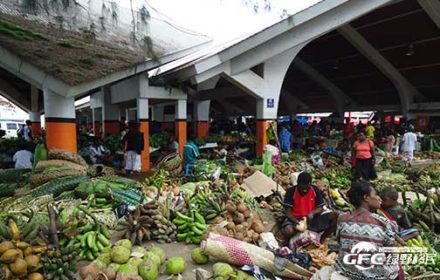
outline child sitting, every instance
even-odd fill
[[[383,216],[388,219],[396,222],[399,227],[399,236],[405,241],[413,238],[417,236],[418,232],[413,228],[410,220],[406,212],[402,207],[398,206],[398,192],[395,188],[391,187],[387,187],[382,190],[380,194],[382,200],[381,207],[378,211],[377,209],[378,214]]]

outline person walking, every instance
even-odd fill
[[[402,151],[402,158],[405,163],[405,165],[410,165],[412,161],[414,156],[414,152],[416,148],[417,139],[417,135],[413,132],[413,128],[411,127],[409,128],[408,128],[403,136],[402,141],[401,147]]]
[[[281,151],[285,153],[290,153],[292,149],[293,136],[291,132],[284,126],[281,129],[280,135],[279,137],[280,139]]]
[[[125,169],[128,174],[132,174],[135,178],[141,170],[142,166],[141,161],[141,153],[144,149],[144,135],[139,130],[140,126],[138,122],[130,122],[129,126],[129,130],[124,136],[122,140],[122,144],[126,147],[125,150],[126,151],[125,156]]]
[[[355,178],[358,179],[362,178],[366,180],[373,180],[377,178],[376,171],[374,165],[375,165],[374,142],[366,138],[365,133],[361,132],[357,134],[357,139],[354,143],[352,147],[352,165],[355,170]]]

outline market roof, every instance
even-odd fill
[[[336,102],[332,94],[336,90],[345,100],[346,110],[380,110],[400,112],[405,98],[410,99],[409,112],[431,111],[440,108],[440,51],[440,2],[427,0],[402,0],[389,2],[382,7],[374,10],[330,32],[311,39],[300,52],[290,67],[284,80],[281,97],[287,102],[280,102],[279,115],[292,113],[292,108],[289,103],[296,103],[295,112],[335,112]],[[338,6],[349,5],[351,1],[334,1],[324,0],[266,29],[231,44],[213,53],[204,54],[190,62],[181,60],[181,64],[174,62],[175,68],[165,68],[157,73],[168,79],[198,84],[212,77],[241,70],[258,65],[250,61],[253,57],[274,55],[276,43],[281,36],[290,36],[292,42],[301,35],[301,25],[326,16],[326,12]],[[230,104],[243,113],[251,113],[255,109],[250,107],[253,98],[235,87],[236,95],[224,98],[219,96],[224,104]],[[233,88],[232,84],[226,85],[222,78],[217,86]],[[236,59],[241,56],[247,59]]]
[[[179,58],[204,47],[210,40],[207,36],[184,29],[154,14],[154,11],[140,10],[134,12],[136,27],[136,41],[133,43],[133,18],[130,10],[118,7],[111,1],[77,1],[81,6],[71,6],[67,8],[51,8],[47,11],[40,8],[30,11],[21,6],[14,0],[5,0],[0,3],[0,61],[1,71],[7,71],[42,88],[46,86],[62,95],[71,96],[86,92],[91,89],[125,78]]]

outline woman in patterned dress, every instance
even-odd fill
[[[328,267],[321,270],[314,275],[312,280],[345,279],[356,280],[404,280],[404,275],[398,264],[391,264],[377,265],[370,267],[361,267],[345,263],[343,259],[345,255],[351,253],[352,248],[360,242],[368,242],[373,247],[379,248],[396,246],[396,240],[397,224],[386,219],[374,213],[381,205],[381,198],[373,187],[366,181],[357,181],[352,183],[351,188],[348,193],[349,200],[355,208],[354,212],[345,214],[339,216],[337,230],[336,234],[340,244],[340,249],[337,261],[334,267]]]

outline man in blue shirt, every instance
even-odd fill
[[[293,136],[291,132],[284,126],[281,128],[280,137],[280,143],[282,152],[286,153],[290,153],[292,149]]]

